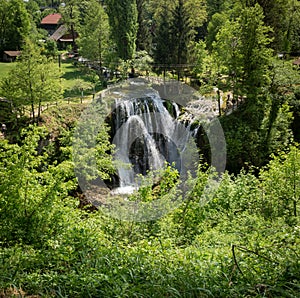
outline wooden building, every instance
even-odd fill
[[[48,32],[48,35],[51,36],[59,27],[62,22],[61,23],[62,17],[63,16],[59,13],[56,13],[48,15],[41,20],[40,27]]]
[[[22,51],[4,51],[3,56],[3,61],[6,62],[11,62],[15,61],[18,56],[20,56],[21,52]]]

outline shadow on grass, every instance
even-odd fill
[[[64,97],[77,97],[82,95],[80,88],[84,88],[83,95],[90,95],[103,89],[103,87],[97,76],[97,74],[92,70],[82,65],[78,65],[74,64],[74,60],[69,59],[62,61],[62,68],[63,74],[61,77],[66,81],[64,85]],[[90,84],[90,87],[87,85]]]
[[[79,89],[68,89],[64,91],[64,98],[71,97],[80,97],[82,95]],[[83,96],[91,95],[95,93],[99,92],[104,89],[100,81],[95,87],[95,90],[93,89],[84,90],[83,92]]]
[[[91,82],[92,81],[92,77],[95,76],[95,73],[91,70],[82,66],[82,67],[77,66],[69,63],[71,63],[70,61],[63,62],[63,64],[67,64],[68,65],[64,65],[63,68],[65,71],[65,72],[62,76],[64,79],[69,81],[72,80],[81,79],[87,82]]]

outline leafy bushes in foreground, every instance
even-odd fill
[[[0,288],[5,290],[12,287],[44,297],[297,297],[300,290],[300,273],[299,250],[300,246],[299,201],[300,170],[299,149],[292,147],[289,152],[273,158],[267,167],[260,170],[258,175],[242,172],[235,177],[225,172],[216,193],[209,193],[205,205],[199,202],[209,173],[203,169],[199,170],[196,186],[188,198],[178,209],[158,220],[150,222],[126,222],[107,217],[101,211],[89,214],[77,208],[77,201],[68,197],[68,193],[76,186],[73,179],[72,168],[68,162],[50,166],[45,163],[46,154],[38,155],[35,149],[42,132],[34,130],[26,135],[22,146],[12,145],[1,140],[0,147],[1,188],[0,195]]]

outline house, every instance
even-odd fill
[[[63,49],[67,47],[67,45],[72,45],[73,41],[72,35],[65,24],[63,24],[58,27],[58,29],[48,38],[57,42],[59,48]],[[73,37],[77,38],[78,36],[77,32],[75,32],[75,36]]]
[[[51,36],[59,27],[62,22],[62,15],[59,13],[56,13],[48,15],[41,20],[40,27],[48,32],[48,35]]]
[[[55,13],[47,16],[43,18],[40,25],[43,29],[47,30],[49,38],[55,41],[60,49],[65,49],[67,45],[72,45],[73,43],[73,39],[72,35],[65,24],[63,24],[62,19],[62,15],[59,13]],[[74,38],[78,38],[78,35],[75,31]]]
[[[4,51],[3,56],[3,61],[6,62],[11,62],[15,61],[18,56],[20,56],[21,52],[22,51]]]

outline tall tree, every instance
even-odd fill
[[[187,10],[184,4],[183,0],[179,0],[173,13],[173,18],[171,28],[172,43],[173,53],[173,62],[179,65],[188,61],[188,48],[189,44],[192,39],[193,35],[193,29],[189,15]]]
[[[291,52],[295,52],[299,51],[300,47],[300,3],[299,1],[293,0],[290,9],[289,17],[290,15],[289,25],[288,36],[289,44]]]
[[[196,28],[202,26],[206,18],[206,13],[205,9],[200,9],[205,3],[201,0],[196,1],[184,0],[178,0],[175,8],[172,14],[172,21],[171,30],[173,54],[172,60],[178,65],[177,70],[178,75],[178,79],[180,78],[183,64],[189,63],[192,59],[193,55],[197,51],[192,46],[192,42],[195,40]]]
[[[189,0],[177,0],[175,1],[165,1],[165,4],[160,7],[156,7],[155,12],[158,16],[156,20],[157,25],[154,54],[156,63],[169,64],[177,64],[177,68],[179,71],[181,65],[189,62],[190,57],[194,50],[191,48],[192,42],[195,38],[196,28],[201,27],[206,18],[206,13],[205,2],[202,0],[193,1]]]
[[[20,50],[25,37],[29,35],[30,29],[30,18],[25,8],[24,1],[20,0],[0,0],[0,54],[1,58],[4,50]]]
[[[129,60],[133,58],[134,53],[136,49],[136,41],[138,28],[137,15],[137,6],[135,0],[107,0],[107,7],[111,29],[112,37],[116,44],[117,56],[123,60]]]
[[[78,43],[79,47],[79,51],[82,56],[93,61],[97,61],[99,64],[99,69],[98,74],[101,78],[102,74],[102,67],[105,60],[110,53],[111,49],[110,34],[110,29],[109,24],[108,17],[101,4],[96,0],[90,0],[87,5],[88,5],[85,16],[82,20],[79,29],[79,38]]]
[[[149,13],[147,10],[147,1],[145,0],[136,0],[138,17],[137,19],[138,23],[138,30],[137,35],[136,46],[138,51],[146,50],[148,53],[150,49],[151,39],[151,34],[150,30],[151,26],[151,21],[149,17]]]
[[[268,71],[272,52],[269,47],[271,40],[268,35],[270,31],[269,27],[265,26],[263,20],[264,16],[261,8],[258,4],[253,7],[249,7],[245,8],[240,12],[240,16],[235,20],[226,22],[217,35],[216,41],[214,44],[214,56],[216,60],[223,67],[222,72],[228,76],[228,79],[235,96],[247,96],[248,101],[254,100],[260,89],[268,83]]]
[[[35,25],[38,26],[40,24],[41,18],[41,12],[40,8],[38,4],[35,0],[27,0],[29,1],[25,2],[26,9]]]
[[[48,58],[40,53],[40,48],[30,41],[27,41],[22,53],[21,59],[16,64],[7,77],[1,82],[0,89],[0,95],[11,101],[18,114],[21,114],[25,107],[30,107],[33,122],[38,122],[40,117],[42,102],[49,102],[58,100],[62,95],[62,90],[59,77],[59,71],[57,65],[53,63],[51,59]]]
[[[224,2],[227,0],[206,0],[207,4],[207,7],[208,21],[210,21],[214,14],[219,13],[221,13],[224,7]]]
[[[213,43],[216,39],[217,34],[224,24],[225,24],[229,17],[227,13],[225,12],[221,12],[219,13],[215,13],[211,18],[207,26],[206,44],[208,49],[211,51],[212,49]]]
[[[154,39],[155,45],[153,53],[154,53],[154,59],[155,63],[159,65],[159,70],[163,70],[165,75],[167,65],[171,63],[171,50],[172,52],[171,43],[172,40],[170,28],[171,25],[168,17],[170,13],[169,14],[168,7],[164,6],[160,16],[159,25],[156,31],[156,34]]]
[[[258,4],[262,8],[264,16],[263,20],[266,25],[272,27],[272,33],[270,33],[273,39],[271,44],[272,48],[278,51],[289,51],[290,47],[290,29],[291,23],[294,17],[296,10],[294,10],[296,1],[294,0],[234,0],[226,0],[225,4],[227,9],[231,7],[235,7],[235,13],[239,14],[240,10],[247,7],[253,7]]]
[[[78,5],[79,1],[77,0],[64,0],[65,6],[61,8],[61,10],[63,21],[67,26],[71,33],[72,39],[72,47],[73,51],[76,51],[77,49],[75,41],[76,37],[76,27],[78,26],[79,22],[79,12]]]

